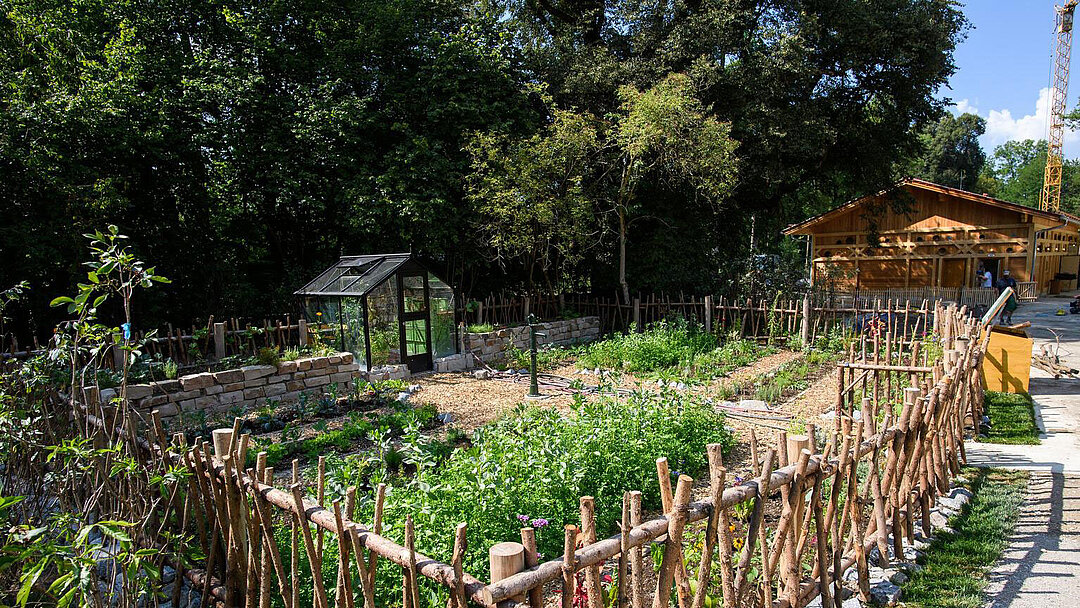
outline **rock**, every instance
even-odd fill
[[[404,403],[408,401],[411,395],[409,392],[399,392],[396,398],[397,401]]]
[[[967,500],[962,501],[948,496],[942,496],[937,499],[937,504],[942,507],[958,512],[962,509],[963,505]]]
[[[969,481],[965,476],[959,475],[954,478],[952,482],[954,486],[969,483]]]
[[[901,591],[900,587],[888,581],[883,580],[871,586],[870,593],[872,603],[881,606],[894,606],[899,600],[901,596]]]
[[[413,385],[409,385],[407,389],[409,393],[414,393],[418,392],[422,389],[422,385],[416,384],[411,384]]]
[[[473,372],[474,378],[484,380],[492,378],[492,371],[485,369],[480,369],[482,370],[477,370]]]
[[[857,597],[852,596],[843,600],[842,604],[842,608],[862,608],[862,604]]]
[[[940,530],[948,527],[948,517],[939,510],[934,508],[930,513],[930,520],[931,528],[935,530]]]
[[[904,571],[898,570],[892,571],[891,569],[892,574],[890,575],[888,580],[892,583],[896,585],[902,585],[908,581],[908,576]]]
[[[172,568],[168,566],[164,566],[162,570],[162,577],[161,579],[162,583],[167,585],[175,580],[176,576],[176,571]]]
[[[738,402],[738,407],[752,410],[765,411],[770,410],[768,405],[764,400],[745,399]]]
[[[922,571],[924,568],[923,566],[917,563],[913,562],[904,562],[898,565],[899,569],[910,577]]]
[[[929,538],[925,540],[919,539],[915,539],[913,546],[916,550],[924,551],[930,548],[933,538]]]

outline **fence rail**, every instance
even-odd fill
[[[936,304],[921,329],[931,324],[939,338],[940,354],[924,346],[914,325],[897,325],[851,345],[847,361],[839,363],[832,430],[808,425],[806,435],[778,434],[778,449],[763,452],[754,434],[749,437],[753,480],[730,486],[718,445],[709,446],[710,497],[691,503],[690,489],[695,480],[682,474],[673,486],[666,459],[656,461],[664,515],[643,520],[640,491],[623,494],[622,533],[598,541],[592,497],[580,497],[581,522],[565,526],[565,555],[541,564],[535,563],[535,531],[523,527],[519,544],[516,539],[488,548],[493,579],[487,583],[463,571],[468,522],[443,532],[455,545],[446,563],[417,552],[412,517],[406,518],[404,539],[393,540],[382,534],[385,485],[378,488],[374,519],[369,525],[353,521],[357,490],[349,488],[345,502],[324,506],[321,466],[314,501],[303,496],[295,462],[291,481],[285,489],[275,487],[273,472],[259,453],[254,469],[243,470],[251,437],[239,434],[239,425],[213,432],[213,441],[190,445],[181,434],[167,438],[155,413],[144,437],[131,417],[98,424],[144,453],[146,467],[170,463],[188,468],[187,484],[165,501],[177,526],[200,541],[207,562],[180,574],[201,584],[205,596],[228,606],[267,606],[276,601],[295,608],[300,580],[309,580],[316,608],[329,608],[332,587],[336,606],[374,605],[375,570],[385,560],[402,570],[402,606],[419,608],[418,582],[422,577],[448,589],[452,606],[542,607],[544,585],[562,580],[558,601],[569,608],[583,592],[589,606],[601,606],[600,568],[606,564],[617,569],[617,607],[668,606],[673,589],[680,606],[701,606],[706,592],[722,597],[723,606],[774,606],[774,600],[799,608],[821,594],[825,606],[839,595],[844,572],[855,566],[860,596],[869,594],[868,555],[876,546],[881,562],[902,554],[903,542],[913,542],[916,525],[929,534],[930,510],[965,460],[964,431],[982,418],[982,395],[978,370],[986,345],[976,321],[966,310]],[[687,523],[708,520],[694,590],[684,557],[684,542]],[[663,549],[655,584],[646,584],[642,547],[659,542]],[[323,580],[323,559],[340,559],[337,580]],[[302,551],[310,565],[310,577],[301,578],[295,567]],[[733,509],[751,502],[750,515],[737,526]],[[289,541],[280,547],[274,531],[285,518]],[[709,588],[712,570],[720,569],[720,589]],[[91,393],[85,399],[89,408],[102,408]],[[751,581],[751,563],[757,563],[759,577]],[[289,571],[281,553],[290,550]],[[778,520],[766,515],[779,510]]]

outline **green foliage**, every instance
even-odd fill
[[[729,341],[720,346],[715,336],[705,333],[700,325],[679,319],[651,324],[644,332],[620,334],[580,347],[577,362],[578,368],[597,368],[638,373],[675,372],[686,378],[709,378],[723,375],[736,368],[749,364],[768,352],[750,341],[742,340]]]
[[[660,395],[643,391],[623,400],[604,398],[588,403],[578,400],[566,416],[553,409],[519,407],[491,425],[476,430],[470,446],[459,448],[441,465],[420,464],[412,478],[393,478],[386,504],[385,520],[391,527],[390,536],[398,535],[406,513],[416,519],[417,549],[442,560],[451,553],[452,538],[445,533],[459,522],[469,522],[469,544],[484,547],[515,536],[523,518],[537,528],[539,552],[550,557],[562,552],[562,525],[579,521],[578,500],[583,494],[596,497],[598,530],[602,536],[613,532],[621,511],[622,492],[633,489],[643,490],[646,510],[659,507],[659,488],[655,473],[655,459],[666,455],[676,473],[698,475],[706,469],[705,444],[719,442],[728,450],[735,444],[721,414],[689,397],[669,392]],[[484,552],[469,552],[465,570],[482,576],[488,569]],[[341,475],[355,479],[348,469],[362,465],[358,459],[346,459]],[[370,500],[363,500],[361,509],[370,517]]]
[[[986,132],[986,120],[976,115],[968,113],[957,116],[946,112],[937,123],[931,125],[920,134],[919,139],[924,150],[921,156],[913,161],[911,168],[911,175],[944,185],[973,191],[986,162],[986,155],[977,139]]]
[[[598,231],[595,199],[589,196],[587,180],[601,146],[599,125],[591,116],[555,109],[550,123],[528,138],[518,139],[503,134],[481,133],[476,135],[468,148],[472,161],[472,170],[466,181],[468,199],[472,204],[481,228],[477,236],[492,260],[500,265],[519,264],[528,270],[529,286],[533,287],[534,269],[543,274],[546,286],[571,275],[588,250],[599,244],[592,236]]]
[[[486,333],[490,332],[494,330],[494,326],[489,323],[477,323],[467,326],[467,333]]]
[[[279,352],[276,348],[265,347],[261,347],[258,351],[256,358],[259,365],[278,366],[281,361],[281,356]]]
[[[1027,472],[980,468],[964,468],[963,475],[972,480],[969,485],[976,496],[951,523],[954,533],[938,533],[936,542],[927,552],[921,563],[923,567],[903,586],[904,604],[913,608],[980,608],[985,605],[984,589],[987,584],[986,573],[1000,558],[1009,541],[1023,502],[1027,476]]]
[[[537,348],[537,371],[549,371],[555,368],[569,356],[570,352],[564,347],[547,345]],[[529,350],[520,349],[512,345],[504,354],[506,358],[505,367],[514,370],[529,369],[531,365],[531,354]]]
[[[986,413],[990,420],[990,427],[985,438],[980,438],[979,441],[988,443],[1038,445],[1040,430],[1037,425],[1032,398],[1027,394],[1016,394],[991,391],[984,392]]]
[[[1037,208],[1043,184],[1048,142],[1044,140],[1007,141],[996,148],[990,157],[980,177],[979,190],[1008,201]],[[1062,209],[1075,213],[1080,211],[1080,162],[1075,159],[1064,159],[1062,169]]]

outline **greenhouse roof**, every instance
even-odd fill
[[[354,256],[343,256],[332,266],[302,288],[296,291],[294,295],[317,296],[350,296],[355,297],[364,296],[377,287],[404,265],[412,261],[412,255],[408,253]]]

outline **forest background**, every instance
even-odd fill
[[[0,0],[0,289],[25,281],[30,289],[5,313],[26,333],[48,331],[62,315],[47,303],[85,279],[83,234],[116,223],[139,255],[172,280],[135,303],[141,324],[188,323],[214,314],[253,317],[297,311],[292,292],[341,255],[415,250],[472,299],[500,290],[744,294],[754,273],[794,279],[804,268],[804,244],[778,236],[784,226],[911,175],[1032,205],[1039,199],[1045,142],[1011,142],[988,154],[979,147],[982,118],[952,114],[942,89],[955,69],[953,52],[970,28],[959,5],[948,0],[481,0],[202,1]],[[1067,185],[1063,208],[1076,211],[1080,190]],[[1080,167],[1069,162],[1064,183],[1077,185]]]

